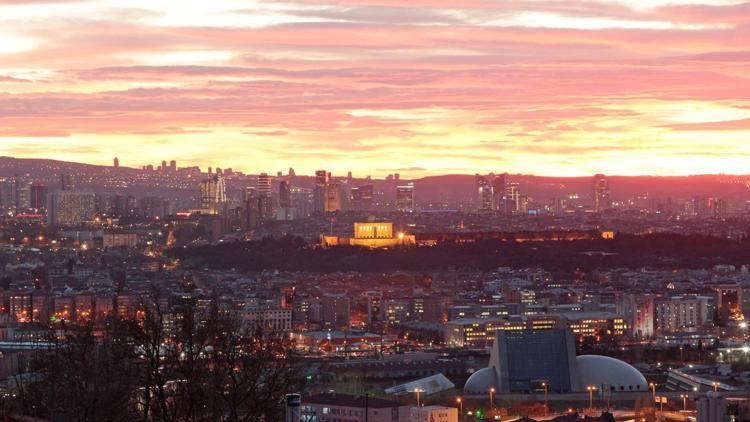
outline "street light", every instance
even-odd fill
[[[463,402],[461,397],[458,397],[456,400],[459,406],[459,421],[463,421]]]
[[[420,408],[420,393],[423,391],[419,388],[417,388],[413,391],[417,394],[416,395],[417,408]]]
[[[596,389],[596,387],[592,386],[588,386],[587,389],[589,393],[590,404],[589,408],[591,409],[589,410],[593,410],[593,393]]]
[[[548,415],[548,386],[547,382],[543,382],[542,385],[542,386],[544,389],[545,397],[544,412],[544,416],[547,417]]]
[[[651,387],[652,391],[652,401],[655,407],[656,399],[656,384],[652,382],[648,385]]]
[[[494,405],[493,396],[495,392],[495,388],[490,388],[489,392],[490,404],[490,411],[494,413]]]
[[[718,390],[719,383],[717,382],[713,382],[712,385],[715,392],[719,391]]]
[[[687,402],[688,396],[687,394],[683,394],[680,396],[683,400],[683,411],[687,411]]]

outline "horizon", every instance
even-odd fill
[[[750,174],[750,94],[748,81],[750,6],[736,0],[602,1],[560,2],[556,0],[497,2],[485,0],[457,3],[422,0],[411,5],[392,0],[291,0],[287,2],[220,0],[183,7],[178,1],[13,0],[0,5],[0,120],[0,155],[43,157],[104,164],[116,156],[138,168],[145,157],[168,157],[186,165],[287,169],[291,164],[307,174],[322,166],[339,175],[348,171],[380,177],[397,172],[411,179],[428,175],[487,173],[499,168],[512,173],[578,176],[600,173],[625,175]]]
[[[664,175],[656,174],[637,174],[631,175],[598,173],[594,174],[564,175],[517,173],[498,171],[491,171],[486,173],[442,173],[428,174],[417,177],[403,177],[402,173],[399,180],[410,181],[428,178],[457,176],[464,177],[473,177],[477,175],[487,175],[492,174],[497,175],[506,174],[510,176],[523,177],[570,179],[592,178],[598,174],[602,174],[610,178],[677,178],[700,177],[750,177],[750,172],[745,174],[737,173],[703,173]],[[109,168],[114,168],[113,164],[72,161],[41,157],[20,157],[4,155],[0,155],[0,159],[28,160],[51,161],[75,165],[82,165]],[[282,170],[252,170],[247,171],[239,169],[231,168],[233,171],[237,171],[249,176],[266,173],[275,177],[276,171],[282,171],[283,176],[289,176]],[[384,174],[379,177],[368,175],[358,175],[352,171],[352,179],[365,179],[370,176],[373,180],[385,180],[386,176],[394,174]],[[305,172],[300,172],[292,165],[296,177],[315,177],[314,170],[309,173]],[[198,167],[202,173],[207,173],[208,168],[214,170],[218,167],[208,165],[197,165],[192,167]],[[120,168],[138,171],[143,171],[142,167],[129,166],[120,162]],[[331,174],[335,178],[345,178],[347,171],[342,174]],[[180,167],[178,161],[178,168],[185,168],[189,166]],[[159,171],[156,166],[153,171]],[[321,167],[316,170],[326,170]]]

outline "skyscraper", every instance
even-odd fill
[[[201,209],[205,212],[211,214],[217,214],[220,212],[221,208],[227,201],[226,185],[224,179],[219,176],[213,176],[213,177],[206,179],[200,184],[201,198]]]
[[[163,160],[161,164],[161,168],[159,169],[163,172],[166,172],[168,170],[167,165],[167,164],[166,160]]]
[[[177,170],[177,162],[175,160],[171,160],[170,163],[170,171],[172,172],[176,172]]]
[[[259,201],[260,221],[267,221],[274,218],[272,199],[272,189],[273,181],[272,177],[266,173],[260,173],[257,178],[257,185],[256,194]]]
[[[519,212],[521,203],[520,198],[520,187],[519,183],[515,182],[506,182],[505,195],[505,208],[504,212],[508,214],[515,214]]]
[[[315,187],[313,193],[313,208],[314,212],[320,213],[324,213],[326,210],[326,187],[330,180],[330,174],[325,170],[317,170],[315,173]]]
[[[293,220],[293,214],[291,194],[291,186],[289,180],[281,180],[279,183],[279,209],[277,213],[277,219],[282,220]]]
[[[477,188],[478,202],[478,207],[479,211],[489,211],[493,209],[493,186],[491,186],[487,178],[487,177],[476,174],[475,179]]]
[[[415,199],[414,195],[415,187],[413,182],[406,185],[397,186],[396,195],[396,207],[398,211],[403,212],[413,212],[415,209]]]
[[[47,206],[47,201],[48,189],[46,185],[36,183],[31,185],[30,192],[30,205],[32,209],[39,211],[46,210]]]
[[[113,161],[113,167],[115,168],[119,168],[120,162],[119,164],[119,160],[116,156]]]
[[[597,211],[602,211],[611,208],[611,200],[608,180],[606,176],[602,174],[598,174],[594,176],[593,183],[594,209]]]
[[[338,183],[329,183],[325,186],[325,212],[334,212],[341,211],[343,207],[342,198],[342,186]]]
[[[352,205],[352,209],[362,211],[367,211],[372,209],[374,196],[373,195],[374,190],[372,185],[362,185],[362,186],[351,188]]]
[[[504,213],[506,206],[505,200],[506,184],[506,174],[501,174],[496,176],[492,183],[493,185],[493,209]]]

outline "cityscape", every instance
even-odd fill
[[[750,422],[750,0],[0,0],[0,422]]]
[[[83,411],[93,420],[110,420],[112,412],[146,420],[373,421],[574,420],[722,420],[744,416],[750,391],[750,342],[745,315],[750,315],[749,176],[621,177],[598,174],[583,178],[546,178],[500,173],[403,179],[398,173],[381,178],[336,175],[322,169],[308,176],[289,170],[248,174],[228,168],[180,167],[176,159],[129,167],[114,157],[110,166],[6,157],[0,159],[0,192],[3,262],[0,316],[4,406],[8,415],[26,414],[40,420],[76,420]]]

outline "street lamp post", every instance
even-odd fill
[[[718,388],[719,384],[718,382],[713,382],[712,385],[713,386],[714,392],[718,392]]]
[[[687,394],[683,394],[680,396],[683,400],[683,411],[687,411],[687,400],[688,396]]]
[[[462,397],[461,399],[460,397],[456,399],[459,406],[459,421],[463,421],[463,404]]]
[[[490,405],[490,409],[491,413],[494,413],[494,403],[493,396],[495,392],[495,388],[490,388],[489,393]]]
[[[415,388],[416,398],[417,408],[420,408],[420,397],[421,389],[417,388],[416,390]]]
[[[589,386],[587,387],[589,394],[589,398],[590,404],[589,409],[592,410],[593,410],[593,393],[596,389],[597,388],[593,386]]]
[[[544,389],[545,398],[544,411],[544,416],[547,417],[548,415],[548,384],[547,382],[543,382],[542,385]]]
[[[651,387],[652,391],[652,401],[655,407],[656,399],[656,384],[652,382],[648,385]]]

